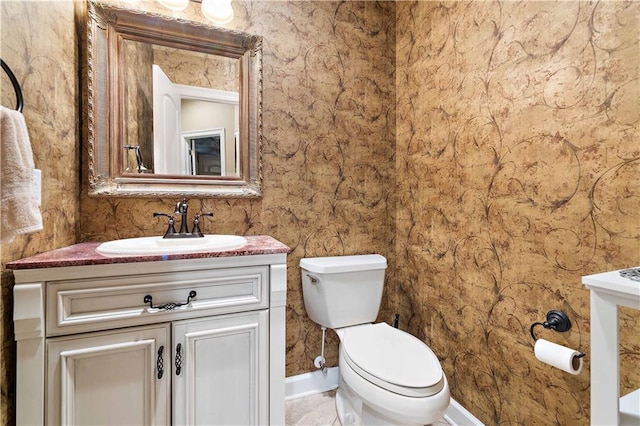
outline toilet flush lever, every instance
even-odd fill
[[[317,277],[307,274],[307,276],[312,284],[318,284],[320,281]]]

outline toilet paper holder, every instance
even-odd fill
[[[545,322],[535,322],[531,325],[530,329],[530,333],[534,341],[537,341],[537,338],[533,329],[537,326],[542,326],[546,329],[551,329],[558,332],[563,332],[567,331],[571,329],[571,323],[568,317],[564,312],[556,310],[552,310],[547,313]],[[579,357],[583,357],[586,355],[584,353],[580,353]]]

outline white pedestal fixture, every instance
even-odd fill
[[[590,290],[591,308],[591,425],[640,425],[640,389],[620,398],[619,379],[618,318],[618,306],[624,306],[635,309],[640,310],[640,282],[620,276],[620,271],[612,271],[582,277],[582,283]]]
[[[274,243],[276,250],[243,250],[236,253],[185,255],[173,260],[135,258],[130,262],[121,258],[105,263],[105,258],[94,253],[91,243],[78,244],[79,249],[48,256],[50,267],[37,256],[7,265],[14,270],[14,321],[17,346],[17,399],[16,416],[18,425],[89,424],[179,425],[186,424],[284,424],[285,364],[286,255],[290,249],[269,237],[259,237],[261,243]],[[69,258],[68,252],[83,252],[80,262]]]

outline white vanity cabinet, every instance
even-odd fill
[[[226,425],[242,425],[269,424],[268,411],[268,357],[266,351],[268,335],[268,312],[264,310],[197,320],[184,320],[173,325],[173,348],[181,347],[182,357],[182,366],[178,367],[175,360],[173,380],[174,400],[173,423],[181,425],[205,425],[209,424]],[[179,356],[176,349],[174,360]]]
[[[87,333],[77,336],[48,339],[46,350],[47,355],[46,402],[46,423],[70,425],[105,424],[134,425],[169,424],[171,403],[170,382],[168,378],[157,379],[156,360],[158,352],[162,355],[169,342],[169,326],[163,325],[154,328],[142,327],[105,333]]]
[[[104,263],[106,258],[94,254],[95,243],[77,244],[86,253],[71,261],[61,262],[63,252],[48,256],[59,261],[38,262],[40,255],[7,265],[14,270],[14,321],[17,346],[17,389],[16,416],[18,425],[94,424],[147,425],[284,424],[284,383],[286,268],[287,247],[269,238],[271,250],[264,250],[265,236],[255,254],[199,256],[165,260],[153,258],[111,259]]]

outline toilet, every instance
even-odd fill
[[[336,396],[336,408],[342,425],[424,425],[442,419],[449,404],[450,398],[448,383],[437,358],[431,349],[416,337],[383,323],[373,323],[377,317],[381,301],[387,262],[383,256],[376,254],[363,255],[305,258],[300,261],[302,277],[304,304],[310,319],[321,326],[335,330],[340,339],[339,356],[339,381]]]

